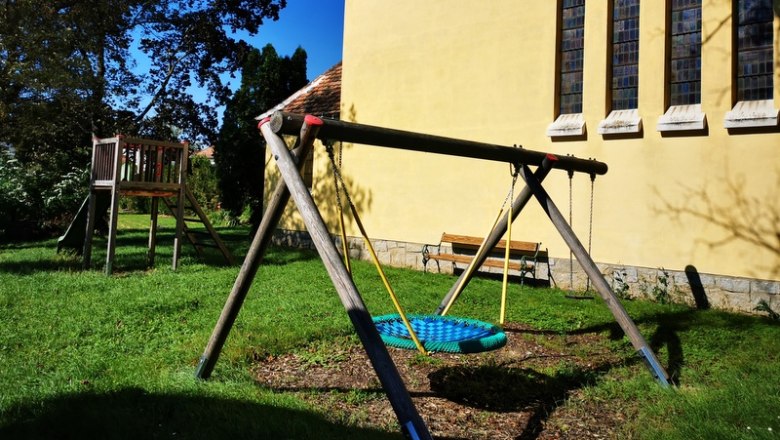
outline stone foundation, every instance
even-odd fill
[[[598,268],[618,296],[626,298],[638,298],[687,304],[693,307],[710,308],[743,313],[756,314],[755,308],[762,299],[774,310],[780,312],[780,281],[751,279],[722,275],[698,273],[695,268],[689,266],[683,270],[675,270],[597,263]],[[385,240],[373,240],[373,245],[381,263],[388,266],[447,273],[466,267],[449,262],[428,261],[424,267],[422,255],[423,244],[400,242]],[[584,291],[588,284],[586,275],[575,259],[573,265],[569,259],[550,259],[551,283],[554,287]],[[307,232],[277,230],[274,235],[273,244],[294,248],[315,249]],[[352,259],[371,260],[362,238],[348,237],[348,247]],[[536,279],[546,283],[548,279],[547,265],[542,264],[537,268]],[[337,248],[341,249],[341,237],[334,237]],[[491,268],[485,271],[501,274],[501,269]],[[452,250],[444,247],[440,250],[445,253]],[[510,275],[520,275],[516,272],[510,271]]]

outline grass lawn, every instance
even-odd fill
[[[222,265],[218,254],[204,263],[185,245],[179,270],[170,270],[172,236],[164,234],[159,240],[156,268],[145,269],[146,217],[125,214],[121,220],[114,277],[105,277],[100,269],[81,271],[79,258],[56,254],[56,240],[0,245],[0,438],[326,438],[402,438],[393,422],[386,427],[361,427],[296,395],[260,386],[250,371],[258,360],[294,352],[311,353],[311,347],[359,344],[317,253],[275,249],[269,252],[210,380],[194,380],[193,372],[239,269]],[[661,389],[639,361],[620,362],[599,373],[596,380],[583,387],[578,405],[598,404],[623,408],[631,417],[620,430],[620,438],[653,439],[773,439],[780,435],[780,324],[769,319],[629,300],[624,304],[679,385],[672,389]],[[615,334],[613,319],[602,301],[571,301],[559,290],[513,287],[506,320],[553,333]],[[386,268],[407,310],[431,312],[455,279],[450,276]],[[453,309],[453,313],[491,321],[497,320],[499,282],[476,278]],[[355,269],[356,282],[372,314],[391,313],[393,307],[371,266],[359,261]],[[245,228],[220,229],[221,234],[240,262],[250,241]],[[609,347],[629,361],[635,359],[627,338],[616,337]],[[97,240],[92,261],[100,267],[105,256],[105,240]]]

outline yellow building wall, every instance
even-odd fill
[[[462,0],[397,0],[393,2],[346,0],[341,110],[343,120],[453,137],[597,159],[610,165],[609,172],[595,181],[592,256],[598,262],[681,270],[691,264],[701,272],[778,280],[780,264],[780,220],[780,135],[777,130],[761,133],[729,133],[723,126],[724,114],[732,108],[731,1],[703,2],[702,106],[708,120],[708,133],[688,136],[663,135],[656,130],[657,118],[664,113],[665,12],[660,1],[642,1],[640,19],[639,110],[644,126],[639,138],[605,138],[595,130],[608,111],[607,94],[608,2],[591,0],[586,5],[583,113],[588,131],[586,140],[555,141],[546,136],[546,127],[555,119],[556,41],[557,1],[493,0],[484,3]],[[442,232],[486,235],[512,182],[507,164],[366,146],[344,145],[343,169],[359,199],[358,207],[371,238],[420,243],[437,243]],[[513,239],[542,242],[553,257],[568,258],[569,251],[539,206],[533,200],[515,223]],[[574,176],[573,227],[587,246],[590,180],[586,174]],[[565,172],[553,171],[544,184],[563,213],[568,215],[568,179]],[[775,101],[779,103],[780,74],[776,78]],[[728,239],[735,234],[748,234],[745,238]],[[317,163],[325,162],[319,149]],[[319,179],[330,179],[324,169]],[[758,229],[757,241],[749,235]]]

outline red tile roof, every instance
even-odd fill
[[[209,147],[199,150],[194,153],[193,152],[193,156],[203,156],[209,159],[213,159],[214,157],[214,146],[209,146]]]
[[[280,110],[287,112],[303,114],[311,114],[315,116],[338,119],[340,112],[340,97],[342,64],[339,62],[314,80],[282,102],[260,115],[255,119],[262,119]]]

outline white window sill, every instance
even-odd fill
[[[667,110],[665,114],[658,118],[657,131],[661,132],[674,131],[684,131],[703,130],[706,125],[706,115],[702,111],[701,104],[696,104],[692,105],[682,105],[672,106]]]
[[[773,100],[755,100],[751,101],[741,101],[736,104],[732,110],[726,113],[724,120],[724,128],[745,128],[774,126],[778,126],[778,110],[775,108]]]
[[[598,134],[616,134],[639,133],[642,128],[642,122],[637,109],[631,109],[629,110],[613,110],[607,117],[607,118],[601,121],[598,127]]]
[[[585,121],[582,114],[562,114],[552,123],[547,128],[546,134],[550,137],[580,136],[585,134]]]

